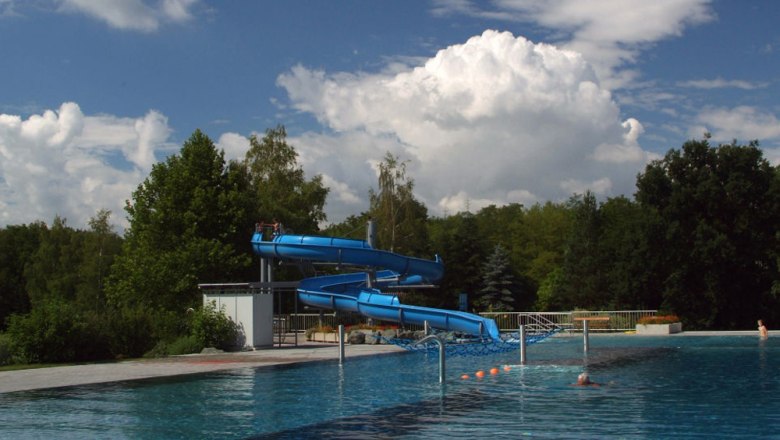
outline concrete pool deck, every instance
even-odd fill
[[[0,393],[127,381],[212,372],[242,368],[251,368],[319,361],[339,360],[338,345],[332,344],[302,341],[296,346],[274,347],[242,352],[186,355],[155,359],[145,359],[116,362],[30,369],[0,372]],[[361,345],[345,345],[345,362],[355,357],[406,352],[403,348],[392,345],[359,344]],[[649,337],[724,336],[749,336],[758,337],[755,330],[748,331],[690,331],[667,335]],[[605,333],[591,332],[590,338],[607,337],[626,333]],[[582,333],[566,333],[554,337],[582,337]],[[770,337],[780,336],[780,331],[769,331]]]
[[[268,348],[242,352],[186,355],[154,359],[145,359],[106,363],[40,368],[0,372],[0,393],[116,382],[203,373],[242,368],[251,368],[319,361],[339,360],[339,345],[322,343],[300,342],[297,346]],[[355,357],[406,352],[403,348],[392,345],[345,345],[345,362]]]

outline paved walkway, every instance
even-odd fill
[[[0,372],[0,393],[124,381],[170,376],[202,373],[241,368],[249,368],[316,361],[335,360],[339,358],[338,345],[304,342],[295,347],[270,348],[247,352],[187,355],[156,359],[148,359],[108,363],[43,368]],[[352,357],[403,352],[403,349],[392,345],[379,345],[363,344],[345,346],[345,363]]]

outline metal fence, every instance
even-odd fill
[[[533,325],[540,320],[549,322],[568,331],[582,331],[582,321],[576,318],[597,317],[609,317],[608,321],[592,321],[589,325],[589,331],[598,332],[614,332],[634,330],[637,322],[640,318],[647,316],[653,316],[657,314],[657,310],[633,310],[611,311],[580,311],[569,312],[488,312],[480,313],[481,316],[495,320],[501,331],[516,331],[520,325]]]
[[[528,326],[538,325],[539,321],[560,327],[567,331],[582,331],[582,321],[575,318],[592,317],[608,317],[609,321],[591,321],[589,327],[589,331],[596,332],[614,332],[634,330],[638,320],[645,316],[653,316],[657,314],[657,310],[626,310],[622,311],[584,311],[562,312],[488,312],[480,313],[481,316],[495,320],[499,328],[503,332],[517,331],[521,324]],[[303,332],[307,329],[319,326],[329,326],[335,328],[341,324],[346,325],[367,324],[369,320],[357,314],[313,313],[295,314],[275,315],[274,320],[274,332]],[[424,326],[416,325],[405,325],[404,328],[411,330],[421,330]],[[397,325],[397,323],[389,322],[373,321],[374,325]]]
[[[336,329],[340,325],[350,326],[360,324],[369,324],[369,319],[363,316],[352,313],[347,314],[327,313],[305,313],[303,314],[287,314],[274,316],[274,332],[282,332],[286,333],[297,332],[304,332],[308,329],[320,326],[328,326]],[[402,327],[408,330],[422,330],[424,326],[407,324]],[[399,325],[394,322],[386,322],[373,320],[370,324],[377,325]]]

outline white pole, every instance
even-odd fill
[[[366,241],[371,248],[376,248],[376,227],[374,219],[369,219],[367,223],[366,236]],[[371,268],[366,272],[367,276],[366,284],[368,288],[373,288],[376,274],[375,268]]]
[[[366,240],[371,247],[374,248],[376,247],[376,228],[374,219],[369,219],[367,223],[367,231]]]
[[[344,326],[345,325],[341,324],[338,326],[339,344],[339,365],[342,365],[344,363],[345,353],[345,349],[344,347],[345,343],[344,330]]]
[[[526,355],[526,341],[525,326],[520,324],[519,328],[520,350],[520,361],[521,365],[525,365],[527,360]]]
[[[587,319],[583,319],[583,337],[584,351],[586,354],[589,350],[589,322]]]

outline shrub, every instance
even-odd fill
[[[134,357],[140,357],[154,347],[154,315],[152,311],[140,306],[130,308],[124,308],[110,313],[111,318],[109,324],[112,337],[110,341],[112,354],[115,358]]]
[[[213,347],[225,350],[233,350],[242,346],[241,339],[242,333],[240,327],[225,314],[224,307],[218,311],[215,300],[207,303],[200,309],[194,312],[192,316],[191,328],[192,336],[204,347]]]
[[[624,315],[620,314],[616,314],[610,317],[609,326],[613,329],[628,329],[633,328],[634,322],[631,317]]]
[[[168,343],[164,341],[158,341],[151,350],[143,354],[143,358],[155,358],[164,357],[168,356],[169,349],[168,348]]]
[[[50,299],[35,307],[28,315],[14,315],[10,317],[7,333],[12,340],[13,353],[22,363],[41,363],[92,360],[109,356],[107,334],[104,321],[97,316],[83,313],[73,305],[58,299]]]
[[[155,340],[161,340],[172,341],[182,336],[190,333],[190,328],[189,321],[190,315],[183,310],[178,311],[174,311],[163,309],[157,309],[150,312],[153,318],[151,322],[152,328],[152,335]]]
[[[2,333],[0,336],[0,366],[5,365],[13,363],[13,351],[12,340],[10,336],[6,334]]]
[[[183,336],[177,339],[168,345],[168,355],[181,355],[185,354],[198,353],[202,351],[204,347],[195,335],[186,335],[188,336]]]
[[[187,335],[178,338],[172,342],[160,341],[150,350],[144,354],[144,357],[149,358],[154,358],[188,354],[199,353],[204,347],[195,335]]]
[[[638,319],[637,323],[642,325],[655,324],[669,324],[673,323],[680,322],[680,318],[675,315],[658,315],[654,316],[648,316],[642,317]]]

